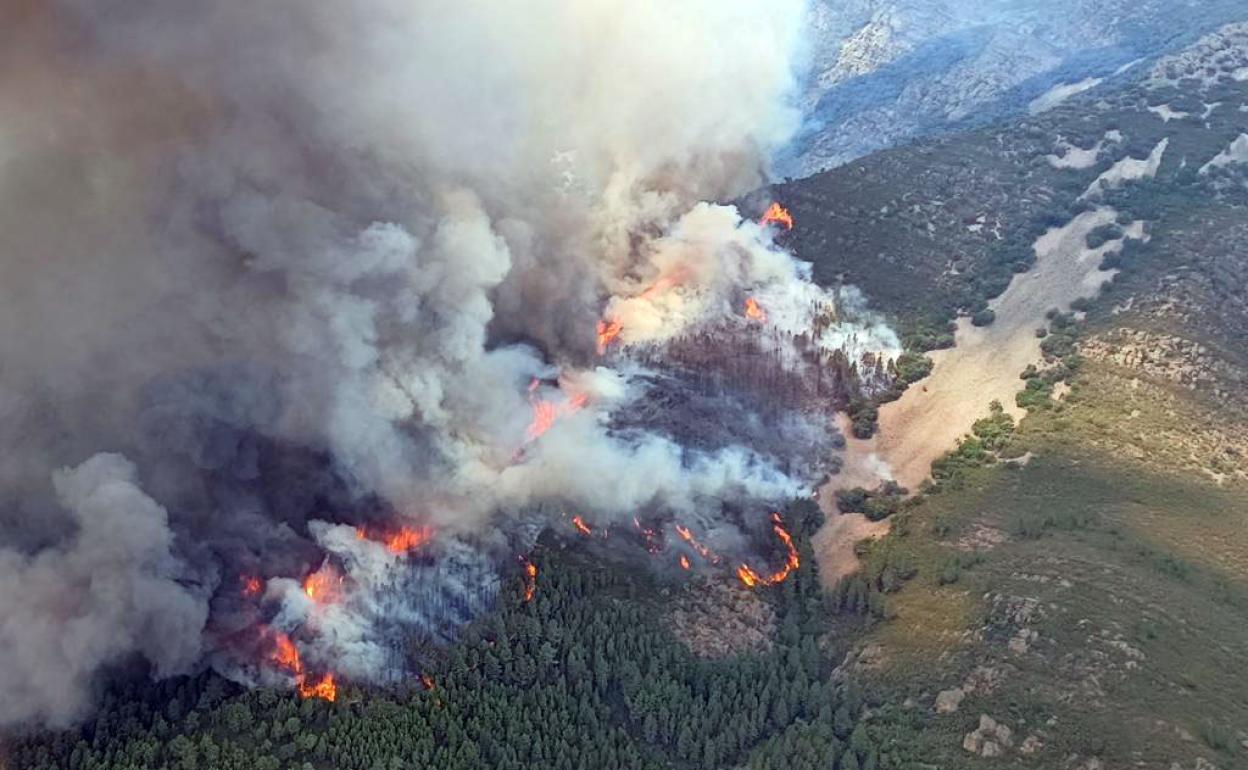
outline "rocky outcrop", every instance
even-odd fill
[[[1013,746],[1013,730],[1006,725],[998,722],[988,715],[981,715],[979,725],[976,729],[966,734],[963,741],[963,748],[969,753],[984,757],[998,757],[1004,755],[1009,748]]]

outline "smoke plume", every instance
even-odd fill
[[[394,669],[393,628],[439,637],[490,602],[500,559],[529,544],[544,521],[570,509],[621,522],[643,510],[711,520],[727,501],[773,502],[808,493],[810,482],[733,436],[699,444],[678,431],[620,418],[643,401],[664,349],[699,334],[732,333],[792,371],[809,365],[811,350],[858,357],[896,352],[896,337],[868,313],[809,282],[809,271],[729,203],[765,182],[767,159],[799,122],[790,104],[804,0],[501,1],[383,0],[365,3],[25,0],[0,13],[0,302],[0,511],[1,654],[9,699],[0,723],[70,720],[88,705],[97,667],[139,654],[162,676],[205,660],[242,681],[288,677],[259,648],[276,633],[290,634],[308,664],[367,681]],[[386,549],[385,532],[423,526],[437,532],[421,560]],[[327,563],[341,580],[331,604],[309,598],[300,580]],[[741,318],[746,295],[766,308],[766,324]],[[799,409],[788,416],[796,435],[810,432]],[[619,328],[606,345],[595,331],[607,320]]]

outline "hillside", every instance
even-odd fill
[[[1141,67],[1138,77],[1071,97],[1047,111],[886,150],[772,190],[797,221],[783,239],[826,285],[853,284],[902,332],[909,351],[931,356],[932,372],[880,409],[874,437],[847,440],[818,507],[802,500],[777,513],[786,534],[766,551],[782,578],[749,588],[709,555],[692,569],[657,563],[644,525],[606,540],[570,524],[544,532],[528,561],[502,574],[498,602],[446,649],[417,651],[423,676],[385,689],[344,682],[332,702],[265,687],[248,690],[207,672],[158,684],[113,686],[96,721],[64,730],[24,734],[5,742],[4,768],[296,768],[593,768],[900,770],[1030,768],[1073,770],[1228,770],[1248,765],[1248,293],[1248,28],[1230,27],[1171,57]],[[629,537],[632,550],[605,546]]]
[[[889,147],[1056,105],[1066,96],[1100,85],[1110,89],[1132,79],[1157,58],[1184,47],[1224,23],[1246,19],[1243,4],[1229,0],[1198,2],[1187,0],[1019,0],[979,4],[961,0],[820,0],[812,4],[809,25],[814,30],[810,70],[803,94],[808,128],[780,162],[777,171],[781,177],[799,178]]]
[[[904,293],[893,305],[914,329],[938,324],[943,309],[994,310],[992,323],[978,328],[963,318],[956,330],[957,347],[936,352],[932,376],[880,411],[880,436],[849,446],[850,479],[833,488],[879,481],[853,469],[864,458],[913,488],[953,435],[969,435],[959,449],[935,465],[936,479],[890,519],[892,534],[858,549],[866,564],[857,589],[888,595],[887,619],[857,642],[856,670],[932,716],[923,738],[929,762],[944,767],[1208,768],[1241,766],[1248,738],[1248,651],[1242,631],[1248,616],[1248,553],[1245,446],[1245,235],[1248,231],[1248,169],[1237,149],[1248,105],[1242,30],[1232,29],[1155,68],[1146,82],[1110,94],[1078,98],[1054,111],[999,128],[881,154],[787,188],[795,209],[809,211],[799,245],[827,276],[842,272],[882,302]],[[837,252],[829,244],[860,237],[839,215],[812,213],[822,196],[864,197],[841,189],[870,191],[860,209],[876,208],[888,234],[868,248]],[[983,286],[1004,243],[1033,243],[1037,265],[1003,289]],[[955,199],[914,173],[912,183],[889,188],[890,170],[918,165],[918,157],[963,176]],[[987,418],[994,398],[1023,419],[1015,431]],[[992,201],[1009,201],[1010,219],[997,217]]]

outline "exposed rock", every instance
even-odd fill
[[[1026,653],[1033,642],[1037,640],[1039,635],[1034,629],[1020,628],[1007,644],[1009,650],[1015,654],[1021,655]]]
[[[995,691],[1005,678],[1005,672],[999,668],[980,665],[968,675],[961,688],[967,694],[973,694],[988,695]]]
[[[1002,756],[1013,743],[1013,732],[1011,728],[1004,724],[999,723],[988,715],[981,715],[979,725],[977,729],[968,733],[964,736],[963,747],[967,752],[985,757],[995,757]]]
[[[935,709],[936,713],[941,714],[953,713],[957,712],[966,694],[964,690],[960,688],[953,688],[953,689],[941,691],[936,697],[935,702]]]
[[[1029,755],[1036,753],[1044,746],[1043,742],[1036,734],[1031,734],[1020,745],[1019,750],[1022,754]]]
[[[832,673],[833,681],[843,681],[855,672],[876,670],[880,668],[887,659],[887,653],[883,645],[876,643],[871,643],[849,651],[841,663]]]

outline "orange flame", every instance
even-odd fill
[[[298,649],[286,633],[273,632],[275,648],[270,657],[273,662],[293,675],[299,695],[303,698],[319,698],[333,702],[336,698],[336,686],[333,673],[326,673],[319,682],[312,684],[307,683],[305,672]]]
[[[779,513],[772,513],[773,530],[777,536],[785,545],[787,552],[786,560],[784,566],[770,575],[761,575],[747,565],[743,564],[737,569],[737,577],[748,587],[753,587],[757,585],[773,585],[784,581],[792,572],[800,567],[800,557],[790,535],[784,527]]]
[[[750,297],[746,300],[744,312],[746,317],[751,320],[761,322],[766,322],[766,314],[754,297]]]
[[[622,321],[615,319],[610,321],[602,320],[598,320],[596,329],[597,351],[599,356],[604,355],[608,347],[614,342],[621,332],[623,327]]]
[[[298,683],[298,690],[301,697],[306,698],[319,698],[331,702],[336,701],[336,685],[333,673],[326,673],[319,682],[309,685],[302,681]]]
[[[642,534],[645,539],[647,552],[651,554],[656,554],[663,550],[663,545],[654,529],[648,527],[644,527],[635,515],[633,521],[635,526]]]
[[[434,537],[434,528],[426,526],[413,528],[409,527],[403,527],[396,531],[387,533],[379,532],[371,532],[364,527],[356,527],[356,539],[369,540],[382,543],[391,553],[398,555],[405,554],[428,543]]]
[[[679,562],[682,569],[686,570],[690,570],[690,564],[689,559],[683,554],[679,556]]]
[[[578,515],[573,517],[571,521],[575,529],[581,534],[585,536],[592,536],[592,530],[584,521],[582,517]]]
[[[537,566],[526,558],[524,561],[524,590],[523,599],[525,603],[529,602],[534,598],[536,590],[536,583],[538,572]]]
[[[271,655],[272,660],[281,667],[296,675],[301,677],[303,673],[303,668],[298,649],[286,634],[277,632],[274,638],[275,648]]]
[[[259,596],[262,592],[264,587],[263,582],[258,576],[250,575],[240,575],[241,588],[241,592],[245,597],[252,598]]]
[[[328,603],[338,600],[338,589],[342,586],[343,578],[330,564],[326,563],[322,567],[305,578],[302,586],[305,594],[311,599],[320,603]]]
[[[678,536],[688,544],[706,561],[713,564],[717,564],[721,560],[720,556],[698,541],[689,529],[677,523],[675,527]]]
[[[794,221],[791,213],[777,202],[773,202],[760,219],[760,225],[764,226],[773,225],[773,224],[782,226],[786,230],[791,230],[794,226]]]
[[[576,412],[584,408],[588,403],[588,395],[583,393],[572,395],[566,402],[557,403],[541,399],[535,394],[541,382],[534,379],[529,387],[529,400],[533,410],[533,418],[526,430],[524,444],[527,445],[535,441],[548,431],[558,419]]]

